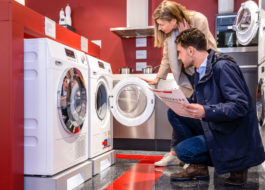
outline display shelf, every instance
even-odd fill
[[[120,37],[123,38],[127,38],[144,37],[150,37],[154,36],[154,26],[148,26],[146,27],[134,27],[132,28],[128,27],[124,27],[110,28],[110,31],[114,33]]]
[[[45,16],[42,15],[36,12],[31,9],[24,6],[14,1],[11,3],[12,7],[12,15],[13,22],[15,22],[19,24],[24,26],[24,34],[28,35],[31,37],[45,37],[50,38],[50,37],[46,35],[45,34]],[[51,38],[56,41],[69,46],[78,50],[82,51],[81,46],[81,36],[78,34],[56,23],[56,37],[55,39]],[[100,52],[100,47],[92,42],[88,41],[88,50],[87,52],[83,51],[85,53],[95,57],[99,58]]]
[[[222,48],[218,48],[218,51],[222,53],[227,53],[242,52],[257,52],[258,50],[258,46],[245,46],[243,47],[232,47]]]

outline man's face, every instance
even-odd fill
[[[156,21],[158,25],[158,30],[159,30],[165,33],[165,34],[169,34],[173,29],[177,27],[176,19],[171,19],[173,20],[169,21],[162,19],[157,19]]]
[[[184,67],[184,68],[188,68],[192,66],[193,66],[193,61],[191,52],[189,48],[190,47],[186,48],[186,49],[181,46],[181,44],[178,44],[177,46],[178,60],[179,60],[183,63]]]

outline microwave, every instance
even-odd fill
[[[243,45],[239,44],[239,43],[237,39],[236,33],[233,29],[233,26],[235,22],[237,15],[237,13],[232,13],[230,14],[217,14],[216,17],[215,36],[216,41],[217,45],[218,48],[233,47],[240,47]],[[258,44],[258,35],[256,35],[256,37],[252,40],[248,46],[257,46]]]

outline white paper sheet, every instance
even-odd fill
[[[189,113],[185,111],[182,107],[182,104],[187,103],[185,104],[189,104],[189,103],[184,94],[179,88],[173,89],[165,89],[167,90],[159,89],[155,89],[151,87],[149,87],[151,91],[153,91],[155,94],[157,96],[170,108],[177,114],[181,116],[187,117],[191,117]]]

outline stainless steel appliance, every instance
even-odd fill
[[[217,43],[217,47],[221,48],[224,47],[239,47],[244,45],[240,44],[237,38],[236,32],[235,29],[237,30],[234,25],[236,21],[237,14],[235,13],[231,13],[233,14],[217,14],[216,17],[216,25],[215,38]],[[258,36],[254,37],[248,45],[249,46],[257,46],[258,42]]]
[[[169,142],[171,138],[172,134],[172,128],[169,123],[167,117],[167,113],[168,107],[160,100],[156,96],[155,101],[155,106],[152,114],[148,120],[141,124],[137,126],[129,126],[122,124],[115,119],[113,119],[113,126],[114,144],[114,148],[117,147],[117,141],[119,143],[119,147],[123,147],[127,149],[131,149],[129,147],[123,144],[127,143],[129,142],[121,140],[127,140],[134,139],[132,143],[134,144],[134,149],[140,149],[149,143],[158,143],[150,140],[165,140]],[[113,82],[114,86],[122,80],[129,77],[140,77],[148,79],[154,79],[156,76],[156,74],[132,74],[128,75],[122,74],[113,75]],[[172,74],[168,74],[167,80],[161,80],[157,86],[157,88],[172,88],[176,87],[176,83]],[[123,95],[124,101],[123,103],[127,110],[131,106],[129,101],[125,101],[126,98]],[[142,103],[138,103],[139,109],[144,105]],[[164,147],[169,149],[169,143]],[[142,140],[139,144],[137,144],[137,140]],[[130,97],[127,98],[130,100]],[[152,146],[154,145],[149,145]]]
[[[253,101],[255,105],[256,99],[256,92],[258,77],[258,68],[257,64],[258,60],[258,47],[256,46],[253,46],[249,47],[244,47],[224,48],[218,48],[219,51],[228,55],[234,58],[241,69],[246,82],[253,100]]]

